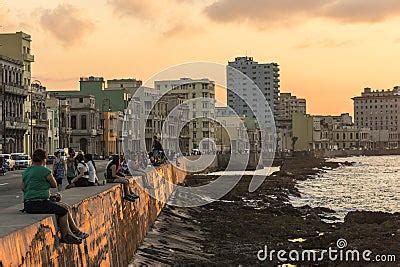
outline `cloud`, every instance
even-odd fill
[[[343,23],[373,23],[380,22],[395,16],[400,15],[400,0],[278,0],[252,0],[251,2],[240,0],[217,0],[217,1],[205,7],[204,12],[211,20],[222,23],[229,22],[234,22],[238,23],[245,22],[254,24],[260,27],[279,25],[284,25],[300,23],[311,18],[324,18]]]
[[[62,4],[52,10],[48,9],[41,11],[40,18],[40,25],[64,45],[66,46],[70,46],[79,42],[92,30],[94,29],[94,24],[90,21],[84,17],[80,10],[71,5],[67,4]]]
[[[151,17],[155,15],[155,14],[151,12],[154,11],[155,7],[155,1],[129,0],[108,0],[108,4],[110,4],[112,8],[115,15],[122,17],[131,17],[136,18],[134,17],[146,18],[150,19]]]
[[[155,32],[159,33],[161,37],[168,38],[196,33],[203,32],[203,28],[199,25],[195,23],[192,17],[188,16],[188,11],[187,6],[195,0],[160,0],[154,1],[132,0],[108,0],[108,3],[112,8],[114,15],[123,18],[138,19],[143,24],[152,28]]]
[[[400,14],[400,0],[340,0],[338,1],[333,1],[332,4],[327,7],[324,13],[324,16],[344,23],[376,23],[384,21],[392,17],[399,16]]]
[[[354,41],[350,40],[338,40],[326,38],[324,39],[318,40],[314,40],[314,41],[309,39],[293,47],[296,49],[304,49],[316,47],[323,48],[334,48],[353,45],[356,43]]]

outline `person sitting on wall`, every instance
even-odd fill
[[[51,171],[45,166],[47,157],[47,152],[41,149],[34,150],[32,157],[32,165],[24,171],[21,187],[24,197],[24,211],[30,214],[56,214],[58,224],[61,234],[61,242],[69,244],[81,244],[83,239],[87,238],[89,235],[79,230],[71,215],[69,206],[66,203],[56,202],[61,200],[61,195],[57,193],[51,197],[50,194],[50,188],[57,188],[57,183],[53,176]]]
[[[129,181],[128,179],[118,174],[117,170],[119,169],[120,163],[119,161],[120,159],[119,155],[113,155],[111,160],[108,164],[106,168],[106,172],[105,174],[107,181],[107,183],[119,183],[123,185],[124,191],[124,199],[128,201],[133,201],[138,200],[139,196],[131,192],[130,193]]]
[[[88,167],[89,177],[89,186],[94,186],[99,184],[98,182],[98,178],[96,172],[96,167],[92,154],[85,154],[84,157],[84,159]]]
[[[85,161],[84,160],[84,155],[82,154],[78,154],[75,159],[78,163],[77,167],[78,173],[78,174],[75,178],[71,180],[71,184],[66,187],[66,189],[69,189],[75,187],[85,187],[89,186],[89,168]]]

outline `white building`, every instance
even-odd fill
[[[215,147],[213,144],[214,135],[215,105],[215,82],[208,79],[198,79],[182,78],[178,80],[173,80],[155,81],[155,89],[160,91],[161,94],[172,95],[176,95],[185,99],[190,111],[188,116],[189,132],[191,136],[189,144],[189,150],[195,149],[199,149],[206,153],[210,153],[215,151]]]
[[[247,117],[255,117],[254,114],[260,119],[265,119],[265,125],[270,125],[272,121],[269,110],[276,116],[279,102],[280,84],[279,65],[275,63],[265,64],[260,64],[251,57],[237,57],[234,61],[228,63],[227,77],[228,93],[228,105],[235,110],[237,114],[246,116]],[[258,91],[254,84],[258,87],[261,92]],[[235,69],[241,72],[239,74]],[[242,75],[245,74],[248,78]]]

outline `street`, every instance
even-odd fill
[[[23,195],[20,187],[22,179],[22,174],[24,170],[16,170],[18,171],[7,172],[4,176],[0,176],[0,210],[19,204],[23,202]],[[104,160],[96,161],[97,173],[99,180],[103,180],[103,174],[107,165],[108,161]],[[68,183],[65,178],[63,182],[63,188]],[[46,166],[50,169],[52,169],[52,165]]]

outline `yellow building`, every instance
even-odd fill
[[[117,151],[118,127],[119,112],[101,112],[100,115],[100,133],[102,133],[101,138],[101,149],[100,154],[103,156],[108,156],[114,154],[116,154],[120,151]]]

